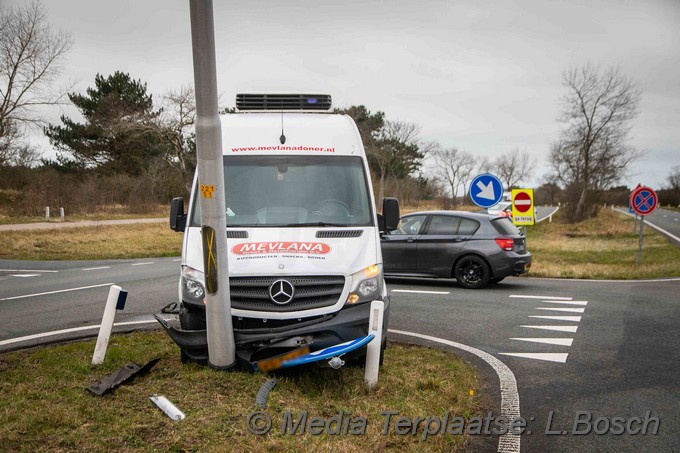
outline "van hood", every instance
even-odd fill
[[[248,236],[244,238],[231,238],[227,240],[230,276],[247,276],[328,275],[343,275],[348,276],[368,266],[382,262],[376,244],[380,244],[375,228],[371,227],[335,228],[297,228],[246,228],[232,229],[230,236]],[[184,233],[187,234],[184,264],[203,272],[203,260],[200,227],[188,227]]]

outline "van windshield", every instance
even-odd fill
[[[316,226],[370,226],[373,218],[367,179],[361,158],[352,156],[224,156],[224,166],[226,201],[226,222],[229,227],[264,226],[281,227]],[[193,225],[200,225],[200,203],[194,202]]]

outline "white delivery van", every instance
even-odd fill
[[[370,301],[381,300],[385,303],[383,336],[385,340],[390,302],[384,281],[379,231],[394,230],[400,217],[397,199],[384,199],[382,216],[376,213],[366,154],[356,125],[348,115],[330,113],[330,95],[281,95],[237,95],[238,112],[221,116],[226,205],[228,260],[231,308],[237,361],[241,369],[252,369],[254,364],[293,354],[301,348],[313,352],[367,335]],[[193,191],[186,215],[182,198],[173,199],[170,222],[172,229],[184,232],[179,290],[180,330],[164,323],[166,331],[180,347],[183,360],[207,361],[207,347],[204,299],[205,291],[200,216],[197,192],[198,181],[194,181]],[[355,351],[355,355],[366,354],[364,349]]]

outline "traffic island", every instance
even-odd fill
[[[390,344],[386,351],[379,382],[371,391],[365,387],[363,366],[346,366],[339,370],[314,366],[298,367],[271,374],[243,372],[224,373],[200,365],[180,363],[175,344],[161,331],[112,336],[105,362],[96,368],[90,364],[94,340],[0,354],[0,393],[0,451],[47,450],[105,450],[135,449],[159,451],[177,450],[230,451],[386,451],[464,451],[472,442],[477,444],[477,428],[469,429],[476,417],[483,418],[488,412],[479,401],[481,385],[473,367],[448,352],[403,344]],[[99,397],[85,390],[94,382],[131,362],[146,363],[156,358],[161,358],[151,370]],[[153,396],[163,396],[185,416],[181,421],[170,418],[149,399]],[[267,387],[267,396],[263,399],[261,389]]]

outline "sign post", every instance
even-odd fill
[[[637,265],[640,267],[642,255],[643,235],[644,217],[652,213],[658,207],[658,197],[655,191],[648,187],[639,185],[630,195],[630,205],[635,212],[640,215],[640,221],[639,244],[637,260]]]
[[[512,221],[517,226],[525,226],[529,225],[531,226],[535,224],[534,207],[534,198],[533,189],[512,189]]]

